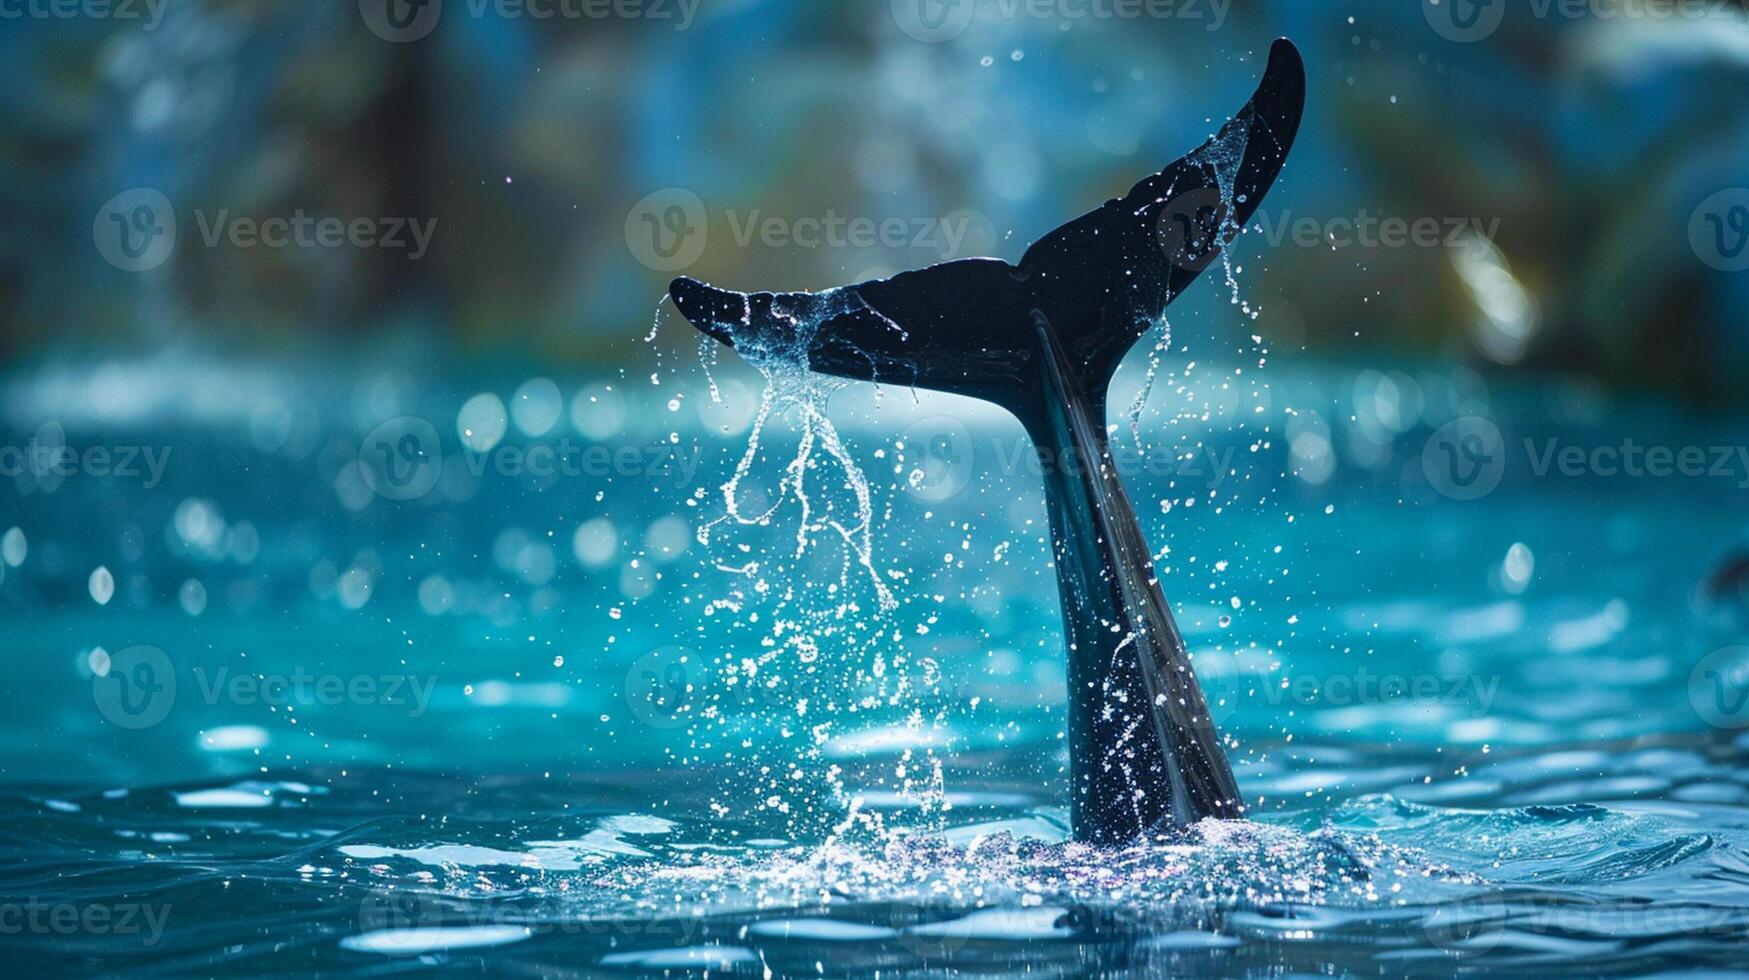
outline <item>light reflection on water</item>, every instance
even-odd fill
[[[119,933],[79,937],[81,962],[170,971],[289,968],[368,973],[388,962],[487,966],[495,971],[571,967],[723,969],[805,975],[822,959],[838,974],[878,968],[906,974],[943,966],[1145,975],[1156,970],[1343,969],[1436,972],[1457,966],[1544,967],[1569,974],[1677,964],[1729,966],[1749,928],[1749,811],[1739,804],[1675,802],[1739,780],[1746,745],[1717,742],[1525,754],[1475,764],[1467,777],[1412,778],[1444,768],[1442,759],[1350,758],[1356,770],[1402,769],[1400,789],[1470,786],[1464,808],[1411,802],[1395,793],[1365,793],[1277,811],[1259,823],[1205,823],[1183,837],[1107,851],[1067,842],[1062,812],[1043,790],[959,794],[945,823],[908,819],[905,809],[862,804],[879,823],[846,820],[835,834],[804,840],[772,835],[769,821],[699,819],[700,800],[661,770],[626,774],[622,780],[320,772],[155,790],[12,791],[0,803],[19,836],[7,849],[6,900],[72,904],[145,903],[166,911],[161,937]],[[25,934],[6,954],[19,963],[48,963],[50,937]],[[1672,775],[1628,788],[1620,781],[1656,765]]]
[[[1694,604],[1695,585],[1743,529],[1734,484],[1508,478],[1494,495],[1462,506],[1437,497],[1417,475],[1427,431],[1454,413],[1488,405],[1512,434],[1620,438],[1544,412],[1541,392],[1488,394],[1471,375],[1283,368],[1268,404],[1301,406],[1304,441],[1248,429],[1218,380],[1164,379],[1162,391],[1208,412],[1165,411],[1166,446],[1238,450],[1219,486],[1181,470],[1127,475],[1258,825],[1211,825],[1184,839],[1098,853],[1064,840],[1059,630],[1037,478],[1011,461],[1019,430],[999,417],[974,417],[934,464],[967,450],[977,475],[951,493],[919,492],[876,453],[941,404],[846,390],[846,443],[880,480],[878,559],[906,573],[904,665],[877,675],[859,654],[742,668],[763,634],[723,600],[726,557],[690,536],[740,451],[751,401],[709,407],[617,379],[524,378],[425,391],[403,374],[363,382],[158,367],[47,371],[8,388],[4,442],[23,446],[53,420],[65,445],[168,448],[161,485],[81,474],[17,474],[0,544],[8,674],[0,757],[8,840],[0,896],[9,904],[164,905],[171,912],[158,942],[114,931],[23,932],[0,959],[182,973],[298,967],[365,973],[406,962],[777,974],[921,971],[933,963],[1040,973],[1349,970],[1438,973],[1469,963],[1578,972],[1730,963],[1745,930],[1745,753],[1724,701],[1709,708],[1702,659],[1740,639],[1733,624]],[[486,432],[501,446],[696,447],[690,484],[670,469],[546,476],[481,469],[462,448]],[[411,414],[441,433],[444,471],[427,494],[397,501],[360,476],[360,442],[387,419]],[[116,725],[93,695],[141,644],[163,653],[177,684],[161,718],[139,728]],[[834,788],[787,789],[792,746],[808,751],[806,779],[836,768]],[[1668,440],[1719,442],[1696,421],[1653,414]],[[942,763],[940,796],[917,784],[931,757]],[[48,404],[88,408],[47,419]]]

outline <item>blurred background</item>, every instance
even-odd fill
[[[815,457],[823,512],[857,523],[853,463],[873,488],[870,566],[901,607],[889,621],[841,615],[880,604],[852,542],[788,560],[797,514],[703,539],[753,432],[765,379],[707,344],[660,302],[675,273],[745,289],[823,288],[969,255],[1018,258],[1032,240],[1198,145],[1249,97],[1275,36],[1302,46],[1311,92],[1289,168],[1233,251],[1233,286],[1216,269],[1176,304],[1151,388],[1145,343],[1119,376],[1113,407],[1133,406],[1126,440],[1156,464],[1125,474],[1206,681],[1234,697],[1243,780],[1301,779],[1273,740],[1326,736],[1374,746],[1547,744],[1706,727],[1687,697],[1692,665],[1735,638],[1745,576],[1711,577],[1743,539],[1748,457],[1711,478],[1654,480],[1536,469],[1542,446],[1738,446],[1749,374],[1749,16],[1735,3],[1640,7],[1405,2],[585,0],[138,0],[10,7],[0,21],[0,472],[0,648],[15,664],[0,775],[148,780],[327,763],[477,769],[648,764],[797,739],[837,760],[876,750],[1024,750],[1023,772],[1058,778],[1062,655],[1040,484],[1012,418],[966,401],[852,385],[831,398],[846,457]],[[1487,703],[1281,705],[1254,677],[1356,666],[1498,681]],[[414,677],[431,693],[417,713],[369,699],[265,701],[196,685],[300,669],[332,677]],[[1438,480],[1430,434],[1463,418],[1490,418],[1511,450],[1499,492],[1474,501]],[[160,650],[182,690],[150,725],[120,725],[102,709],[126,649]],[[742,488],[773,503],[803,430],[774,418]],[[783,690],[751,698],[747,661],[789,655],[797,633],[820,637],[827,654],[780,662]],[[829,736],[780,723],[785,711],[854,693]],[[941,741],[912,725],[911,671],[929,677]],[[534,451],[605,454],[560,473],[525,465]],[[77,452],[71,471],[28,453]]]
[[[1749,921],[1749,507],[1749,12],[1727,0],[0,0],[0,823],[0,958],[36,972],[366,972],[469,965],[496,972],[710,969],[710,975],[943,974],[920,936],[957,937],[982,972],[1081,977],[1137,947],[1139,975],[1444,974],[1495,945],[1515,973],[1599,975],[1739,966]],[[1018,259],[1032,241],[1193,149],[1245,103],[1278,35],[1303,49],[1309,90],[1299,143],[1253,223],[1122,366],[1109,399],[1120,470],[1255,823],[1118,855],[1047,846],[1068,836],[1064,640],[1040,469],[1016,420],[970,399],[758,371],[698,336],[662,299],[677,273],[742,290],[824,288],[972,255]],[[163,942],[19,926],[19,912],[148,902],[175,909]],[[1479,942],[1469,926],[1524,894],[1532,911]],[[1472,885],[1499,889],[1456,917],[1415,918]]]
[[[1463,361],[1486,371],[1566,370],[1616,389],[1660,388],[1698,400],[1738,400],[1749,343],[1741,316],[1749,280],[1696,253],[1696,209],[1749,173],[1749,125],[1739,103],[1749,65],[1749,28],[1733,3],[1692,3],[1687,16],[1577,16],[1484,6],[1471,41],[1457,28],[1471,2],[1333,5],[1285,0],[1185,0],[1159,4],[740,0],[390,4],[277,0],[137,0],[111,14],[0,19],[0,82],[9,110],[0,126],[0,353],[12,366],[168,352],[243,359],[522,359],[563,368],[628,365],[671,271],[745,288],[818,288],[966,254],[1018,257],[1029,241],[1194,145],[1244,99],[1271,37],[1289,34],[1305,51],[1314,93],[1295,160],[1264,210],[1268,221],[1439,221],[1442,246],[1321,245],[1318,234],[1260,248],[1249,290],[1274,347],[1345,359],[1384,350]],[[118,193],[157,190],[177,231],[173,249],[142,272],[117,269],[94,240],[94,220]],[[428,226],[427,245],[383,227],[380,245],[236,246],[227,222],[300,216]],[[811,244],[807,230],[748,235],[754,223],[834,216],[959,231]],[[683,216],[690,239],[682,252],[644,263],[628,235]],[[1482,229],[1499,251],[1480,271],[1455,261],[1442,236],[1453,221]]]

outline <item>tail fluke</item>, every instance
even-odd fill
[[[1071,815],[1078,838],[1120,844],[1161,828],[1243,815],[1243,804],[1186,649],[1160,589],[1144,538],[1106,448],[1105,399],[1110,377],[1131,346],[1210,264],[1253,213],[1279,174],[1296,134],[1305,97],[1304,67],[1291,43],[1279,41],[1254,98],[1203,146],[1104,205],[1036,241],[1016,267],[995,259],[964,260],[820,293],[737,293],[681,277],[670,290],[679,311],[702,330],[753,359],[803,360],[815,371],[856,379],[912,385],[979,397],[1007,407],[1021,419],[1042,451],[1077,463],[1046,474],[1048,509],[1068,643]]]
[[[1261,84],[1251,100],[1201,147],[1138,183],[1125,195],[1051,232],[1031,246],[1017,267],[996,259],[962,260],[821,293],[738,293],[681,276],[669,289],[677,307],[698,328],[732,346],[753,353],[805,341],[811,368],[847,378],[908,384],[980,397],[1014,408],[1034,397],[1040,357],[1029,314],[1035,308],[1047,316],[1075,361],[1082,386],[1103,396],[1105,383],[1131,345],[1200,274],[1251,216],[1279,174],[1298,129],[1305,93],[1304,65],[1291,42],[1276,41]]]
[[[1298,131],[1305,100],[1304,64],[1296,48],[1284,39],[1274,43],[1264,77],[1251,100],[1202,146],[1134,185],[1126,195],[1065,224],[1034,244],[1020,261],[1019,271],[1079,365],[1079,380],[1089,391],[1103,394],[1112,373],[1133,344],[1216,259],[1250,219],[1281,172]]]

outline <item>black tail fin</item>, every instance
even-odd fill
[[[1015,267],[996,259],[961,260],[822,293],[741,293],[718,289],[685,277],[674,280],[670,292],[680,312],[701,329],[736,348],[783,345],[801,320],[809,331],[809,364],[816,371],[862,380],[890,381],[981,397],[1021,411],[1036,394],[1040,354],[1029,314],[1037,309],[1049,319],[1077,368],[1077,381],[1103,401],[1106,382],[1132,344],[1212,261],[1255,211],[1281,170],[1298,128],[1305,95],[1304,66],[1294,45],[1282,39],[1274,44],[1267,69],[1255,96],[1205,144],[1101,207],[1057,229],[1035,243]]]
[[[1214,258],[1254,211],[1280,172],[1297,130],[1305,94],[1304,66],[1290,42],[1278,41],[1257,95],[1211,141],[1129,191],[1036,242],[1016,267],[991,258],[960,261],[823,293],[734,293],[682,278],[670,287],[677,308],[699,328],[750,356],[805,354],[812,369],[849,378],[910,384],[984,398],[1015,411],[1042,450],[1075,462],[1047,473],[1046,490],[1067,637],[1071,816],[1078,838],[1120,844],[1159,828],[1243,815],[1239,792],[1185,647],[1155,577],[1145,540],[1106,446],[1105,397],[1110,377],[1131,346]]]

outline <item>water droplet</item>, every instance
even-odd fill
[[[1507,592],[1514,594],[1519,594],[1525,591],[1534,573],[1535,567],[1535,556],[1525,543],[1519,542],[1510,547],[1501,567],[1501,581]]]

